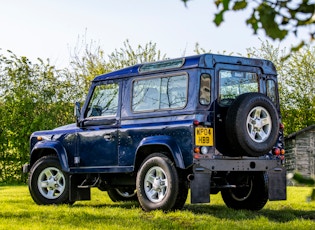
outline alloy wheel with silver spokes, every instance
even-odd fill
[[[144,183],[145,193],[148,199],[154,203],[159,202],[164,199],[167,193],[168,185],[167,175],[161,167],[155,166],[157,167],[152,167],[147,173],[145,176]]]
[[[263,142],[268,139],[272,129],[272,121],[270,116],[268,112],[264,107],[258,106],[257,106],[250,111],[247,117],[247,131],[251,139],[256,142],[259,143]]]
[[[29,185],[29,189],[32,197],[34,201],[38,204],[42,205],[57,204],[71,204],[75,202],[70,201],[69,192],[69,175],[62,170],[59,160],[57,156],[44,156],[36,161],[31,168],[28,181]]]
[[[43,170],[40,174],[38,178],[38,189],[39,191],[45,198],[50,199],[55,199],[57,198],[64,192],[66,184],[65,183],[65,177],[61,170],[57,168],[53,167],[48,167]]]
[[[187,196],[187,191],[185,186],[183,186],[183,182],[180,178],[174,163],[167,156],[162,153],[153,153],[146,158],[143,162],[138,171],[136,181],[136,188],[137,192],[138,200],[143,210],[148,211],[154,210],[158,209],[166,211],[174,209],[181,208],[184,204],[183,199],[180,193],[181,192]],[[182,187],[183,191],[179,191]]]

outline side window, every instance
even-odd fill
[[[272,80],[267,80],[266,86],[267,96],[276,104],[277,99],[276,97],[277,93],[276,95],[276,89],[275,82]]]
[[[199,101],[201,105],[208,105],[211,101],[211,76],[208,74],[202,74],[200,77],[200,84],[199,97]]]
[[[86,117],[104,116],[113,116],[117,114],[118,104],[119,88],[118,84],[108,84],[104,85],[99,85],[95,87],[92,97],[89,103],[88,109],[86,115]]]
[[[159,107],[160,94],[159,90],[160,82],[160,78],[155,78],[157,79],[152,79],[136,81],[133,84],[132,108],[133,111],[154,110],[158,109]]]
[[[145,111],[150,111],[168,109],[176,109],[185,107],[187,102],[188,79],[188,75],[178,75],[174,76],[155,78],[134,81],[133,83],[132,106],[132,110],[136,112]]]

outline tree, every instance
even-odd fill
[[[237,11],[247,9],[251,10],[251,15],[247,18],[246,23],[251,26],[255,35],[260,30],[264,31],[269,38],[282,40],[290,34],[297,36],[300,31],[304,28],[309,29],[309,36],[310,40],[314,40],[315,36],[315,2],[310,0],[293,1],[283,0],[258,0],[254,1],[244,0],[214,0],[214,2],[217,7],[218,11],[215,15],[213,22],[219,27],[224,20],[224,13],[231,11]],[[307,41],[300,39],[302,41],[297,46],[292,48],[292,50],[296,50],[302,47]],[[182,0],[186,5],[189,0]]]
[[[0,48],[0,125],[0,183],[24,182],[27,179],[21,174],[21,166],[29,160],[29,138],[32,132],[39,130],[46,130],[74,122],[73,111],[73,106],[75,101],[83,100],[90,85],[90,81],[97,75],[105,73],[137,63],[142,62],[156,61],[165,58],[152,42],[143,46],[139,45],[137,49],[133,49],[127,40],[124,44],[124,48],[116,50],[108,55],[98,46],[91,42],[90,44],[84,43],[83,54],[77,48],[69,68],[59,70],[50,64],[49,59],[45,61],[39,59],[34,63],[30,61],[27,57],[20,57],[9,51],[2,53]]]
[[[284,95],[283,102],[283,115],[287,121],[286,128],[290,133],[295,132],[306,127],[310,125],[315,124],[315,82],[315,47],[308,47],[303,48],[300,52],[291,54],[290,58],[283,71],[282,70],[283,82]]]
[[[140,63],[156,61],[166,59],[166,54],[161,54],[161,51],[156,48],[156,43],[149,42],[143,46],[139,44],[135,50],[131,45],[127,39],[123,44],[123,48],[117,49],[107,55],[105,51],[97,44],[93,40],[87,43],[85,37],[81,41],[79,41],[72,54],[72,59],[70,65],[69,74],[70,74],[77,78],[78,86],[78,90],[82,89],[81,90],[81,96],[85,95],[90,85],[90,81],[96,76],[120,69],[122,68]]]
[[[281,61],[285,54],[285,50],[280,50],[267,42],[264,42],[260,48],[256,48],[248,49],[248,56],[268,59],[274,62],[278,72],[280,102],[282,114],[282,121],[285,126],[285,133],[289,134],[297,131],[315,123],[315,47],[306,46],[299,51],[291,54],[289,58],[284,61]]]
[[[38,59],[35,64],[25,57],[19,57],[10,51],[5,54],[0,54],[0,115],[1,130],[0,135],[0,182],[15,182],[25,179],[21,173],[21,166],[29,160],[29,138],[31,133],[37,130],[48,129],[73,121],[73,106],[71,102],[72,98],[68,93],[70,91],[75,92],[71,87],[72,80],[67,78],[59,71],[49,64],[49,60],[45,61]]]

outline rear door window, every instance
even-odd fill
[[[252,92],[259,92],[259,79],[257,73],[251,72],[234,71],[228,70],[220,70],[219,73],[219,85],[220,83],[219,90],[219,103],[225,105],[227,101],[229,103],[232,101],[238,96],[245,93]]]

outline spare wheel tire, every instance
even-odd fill
[[[245,93],[236,98],[234,102],[228,110],[226,118],[226,133],[229,141],[235,151],[234,156],[243,156],[243,155],[256,157],[261,156],[267,153],[272,149],[276,142],[279,134],[279,118],[277,110],[272,101],[266,96],[260,93]]]

